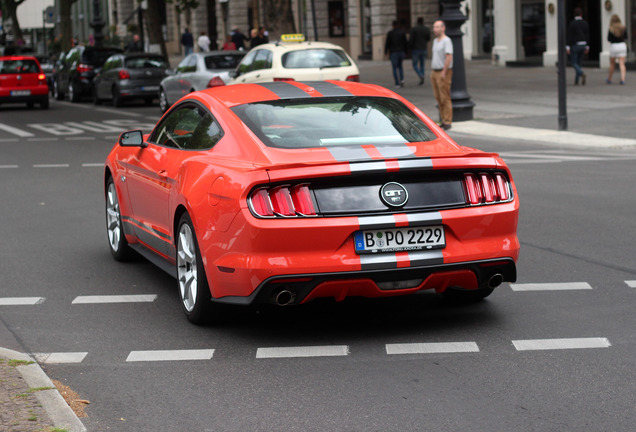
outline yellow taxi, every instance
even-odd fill
[[[312,81],[335,80],[359,82],[359,69],[351,57],[339,46],[331,43],[321,42],[305,41],[303,35],[282,35],[281,41],[259,45],[251,49],[243,59],[235,71],[229,73],[232,78],[230,84],[270,82],[275,81]]]

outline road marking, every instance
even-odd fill
[[[43,297],[7,297],[3,298],[0,298],[0,306],[28,305],[35,305],[43,303],[46,299]]]
[[[54,141],[58,141],[58,138],[52,137],[37,137],[35,138],[28,138],[27,141],[30,142],[43,142]]]
[[[88,141],[97,139],[95,137],[87,136],[83,136],[81,137],[66,137],[65,140],[68,141]]]
[[[611,344],[607,338],[566,338],[562,339],[547,339],[525,340],[513,340],[512,343],[518,351],[537,350],[548,350],[571,349],[598,348],[606,348],[611,346]]]
[[[394,344],[386,344],[386,351],[388,355],[407,354],[423,354],[446,353],[477,352],[479,352],[479,346],[474,342],[444,342],[442,343],[416,343]]]
[[[94,108],[95,111],[103,112],[108,113],[121,115],[122,113],[121,111],[116,109],[102,108]],[[140,117],[143,115],[141,114],[131,112],[127,112],[126,115],[132,117]]]
[[[33,168],[67,168],[71,165],[67,164],[35,164],[34,163]]]
[[[2,123],[0,123],[0,129],[20,137],[30,137],[34,136],[34,134]]]
[[[548,291],[571,290],[585,290],[594,289],[588,283],[584,282],[575,282],[571,283],[539,283],[517,284],[510,284],[511,289],[514,291]]]
[[[316,346],[294,347],[279,347],[259,348],[257,349],[256,358],[288,358],[311,357],[347,356],[349,353],[349,347],[345,345],[339,346]]]
[[[629,281],[625,281],[626,284],[631,288],[636,288],[636,280],[633,280]]]
[[[8,139],[0,139],[0,143],[13,142],[19,142],[19,139],[15,138],[10,138]]]
[[[44,364],[59,364],[80,363],[82,362],[88,353],[89,352],[60,352],[56,353],[34,353],[33,356],[39,363]]]
[[[72,304],[99,304],[122,303],[150,302],[154,302],[158,296],[156,295],[105,295],[103,296],[79,296],[75,298],[72,302]]]
[[[194,350],[163,350],[141,351],[131,351],[126,360],[128,362],[159,361],[171,361],[194,360],[208,360],[212,358],[214,353],[214,349],[196,349]]]
[[[104,163],[84,163],[83,162],[82,167],[104,167]]]
[[[18,168],[18,165],[0,165],[0,169],[9,169]]]

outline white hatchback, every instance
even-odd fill
[[[359,82],[359,70],[352,58],[339,46],[331,43],[323,42],[279,42],[263,44],[255,47],[248,52],[235,71],[229,73],[232,78],[230,84],[270,82],[275,81],[316,81],[331,80],[354,81]]]

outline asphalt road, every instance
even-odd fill
[[[196,327],[187,322],[180,309],[175,281],[142,259],[125,265],[111,259],[106,240],[102,185],[102,163],[120,130],[137,125],[146,131],[159,117],[158,107],[130,106],[121,109],[52,101],[50,111],[0,108],[0,255],[2,298],[29,298],[24,305],[0,306],[0,316],[27,351],[36,354],[49,376],[66,384],[90,402],[84,422],[89,431],[265,431],[580,430],[634,430],[636,390],[636,263],[634,259],[636,152],[632,150],[563,149],[527,142],[521,144],[499,139],[469,137],[450,132],[460,144],[502,153],[512,169],[521,201],[519,235],[522,243],[518,284],[502,286],[484,302],[469,306],[450,306],[432,294],[376,301],[316,302],[301,308],[268,308],[237,310],[235,319],[222,327]],[[132,296],[95,299],[86,296]]]

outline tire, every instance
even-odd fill
[[[32,102],[27,102],[27,108],[29,109],[33,109],[34,107],[34,103]]]
[[[53,86],[53,95],[56,100],[63,100],[64,98],[64,94],[59,88],[59,86],[57,80],[55,80]]]
[[[106,183],[106,192],[105,201],[107,234],[110,250],[115,260],[124,262],[129,260],[133,256],[133,251],[129,246],[124,234],[123,226],[121,216],[119,202],[115,185],[111,176]]]
[[[178,284],[182,308],[188,320],[192,323],[199,325],[219,321],[222,305],[211,303],[211,294],[192,222],[188,214],[184,213],[179,222],[176,240],[176,253]]]
[[[122,105],[122,101],[121,96],[118,90],[114,87],[113,86],[112,93],[112,103],[114,107],[121,107]]]
[[[161,113],[165,113],[169,108],[170,106],[168,102],[167,96],[164,89],[162,88],[161,87],[159,94],[159,105],[161,112]]]
[[[40,104],[40,108],[44,110],[49,108],[49,101],[48,96],[45,100],[44,98]]]
[[[460,287],[448,287],[442,294],[443,298],[448,301],[455,304],[468,304],[477,302],[484,299],[490,295],[495,290],[492,288],[482,288],[474,290],[467,290]]]
[[[151,98],[149,97],[144,99],[144,102],[146,106],[151,106],[153,104],[154,98]]]
[[[92,97],[94,105],[101,105],[101,98],[100,100],[97,93],[97,89],[94,87],[93,86]]]
[[[79,90],[74,82],[70,82],[68,87],[69,91],[69,100],[74,103],[76,103],[80,101],[81,95]]]

